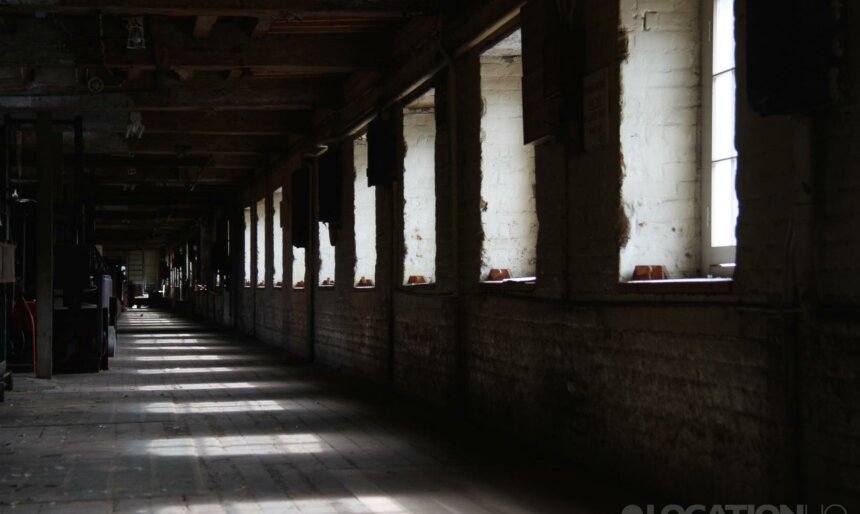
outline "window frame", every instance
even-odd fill
[[[712,147],[714,102],[713,85],[714,78],[719,74],[714,74],[714,31],[715,13],[719,0],[702,0],[702,52],[701,59],[702,73],[701,126],[700,124],[701,170],[701,272],[704,277],[732,277],[734,273],[737,249],[737,239],[734,246],[712,247],[712,210],[713,151]],[[733,107],[735,111],[733,137],[737,135],[737,62],[735,57],[734,67],[719,73],[734,73],[735,101]],[[737,21],[736,12],[733,8],[734,29],[732,42],[736,53],[737,43]],[[735,145],[734,157],[737,171],[738,153]],[[735,179],[735,196],[737,194]],[[735,219],[735,230],[738,225]]]

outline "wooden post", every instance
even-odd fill
[[[51,378],[53,367],[52,357],[53,337],[53,245],[53,210],[55,174],[62,161],[62,140],[60,135],[52,133],[50,112],[38,112],[36,125],[38,152],[38,170],[39,174],[37,195],[38,209],[36,233],[37,255],[37,325],[36,329],[37,363],[36,374],[38,378]]]

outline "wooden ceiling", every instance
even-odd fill
[[[344,85],[391,68],[393,36],[410,21],[436,16],[438,5],[432,0],[18,0],[0,7],[0,113],[17,119],[33,117],[36,110],[49,110],[57,120],[83,116],[86,171],[93,176],[97,242],[111,244],[159,245],[168,242],[207,211],[249,182],[287,152],[295,138],[312,133],[314,113],[337,108],[343,103]],[[20,156],[13,165],[13,185],[26,193],[36,180],[35,138],[26,134],[15,143]],[[146,49],[128,49],[128,18],[142,17]],[[126,137],[131,113],[139,113],[145,129],[142,138]],[[71,161],[73,144],[66,136],[67,160]]]

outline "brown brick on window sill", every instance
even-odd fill
[[[618,283],[618,291],[625,293],[660,294],[726,294],[732,292],[733,280],[726,278],[696,278],[688,279],[644,280]]]

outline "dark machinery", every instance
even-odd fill
[[[38,298],[53,305],[53,331],[52,358],[54,372],[95,372],[108,367],[108,358],[111,354],[111,327],[117,316],[111,314],[110,306],[115,293],[112,276],[115,272],[92,243],[92,204],[87,198],[89,175],[85,173],[83,159],[83,121],[78,117],[71,121],[52,121],[53,131],[74,132],[74,164],[62,170],[63,159],[58,159],[57,186],[53,204],[54,263],[53,298]],[[36,233],[38,210],[30,181],[22,180],[19,166],[16,179],[12,177],[15,164],[23,153],[22,134],[32,134],[35,130],[35,119],[16,119],[6,116],[0,129],[0,222],[5,230],[5,244],[13,249],[9,261],[0,261],[0,278],[9,278],[8,282],[0,281],[0,317],[4,327],[5,341],[0,347],[0,370],[11,386],[11,376],[6,374],[7,368],[23,371],[35,370],[39,357],[36,342],[36,283],[37,271]]]

